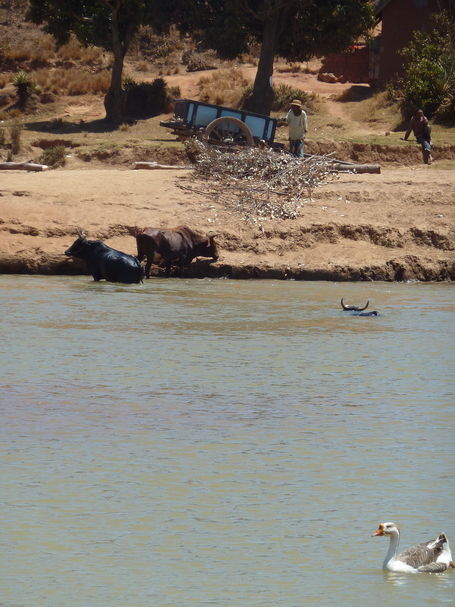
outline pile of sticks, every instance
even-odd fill
[[[328,156],[308,156],[303,159],[267,148],[240,148],[227,152],[222,152],[206,146],[197,139],[191,139],[184,143],[188,153],[196,159],[192,176],[193,180],[198,182],[197,188],[180,184],[180,187],[201,193],[224,206],[241,214],[246,221],[256,222],[266,218],[276,220],[295,219],[305,200],[310,198],[313,189],[326,182],[327,178],[338,171],[334,166],[334,161]]]

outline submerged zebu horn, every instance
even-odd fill
[[[349,311],[362,311],[364,310],[368,307],[369,303],[369,299],[367,302],[365,306],[361,308],[357,306],[351,305],[344,305],[343,301],[343,297],[341,300],[341,305],[344,310]]]

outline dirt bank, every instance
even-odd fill
[[[185,224],[202,233],[212,229],[218,231],[221,254],[218,263],[194,262],[187,273],[192,277],[271,278],[293,278],[307,280],[455,280],[455,221],[454,206],[455,172],[417,164],[411,167],[383,166],[381,174],[343,175],[314,190],[311,197],[306,200],[297,219],[281,221],[266,220],[253,225],[220,204],[178,186],[190,183],[190,170],[151,171],[95,165],[91,162],[48,172],[0,171],[0,273],[85,274],[84,265],[63,255],[64,250],[75,240],[77,230],[83,228],[91,239],[101,239],[113,247],[132,254],[136,252],[134,233],[136,228],[148,226],[167,227]]]

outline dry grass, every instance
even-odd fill
[[[295,73],[304,72],[304,67],[303,69],[300,63],[292,63],[291,61],[291,63],[284,65],[277,66],[277,70],[276,71],[280,73]]]
[[[11,76],[8,74],[0,73],[0,89],[4,88],[10,81],[11,80]]]
[[[74,36],[66,45],[58,48],[52,36],[44,33],[38,28],[25,22],[24,17],[17,13],[17,30],[11,29],[2,30],[0,22],[0,35],[2,39],[0,59],[11,69],[11,64],[17,63],[17,71],[22,70],[30,76],[36,93],[51,93],[58,96],[65,95],[101,95],[106,93],[109,87],[111,76],[109,68],[112,64],[112,57],[105,54],[102,49],[93,46],[85,47],[78,42]],[[15,72],[3,71],[0,75],[0,89],[5,87],[13,79]]]
[[[255,66],[257,66],[258,62],[258,57],[248,53],[242,53],[238,58],[238,59],[241,64],[249,64]]]
[[[381,124],[388,125],[390,131],[394,129],[402,120],[397,104],[391,100],[386,92],[379,92],[360,102],[354,102],[351,107],[351,112],[355,109],[355,117],[356,121],[368,124]]]
[[[175,75],[180,73],[180,69],[179,66],[170,66],[168,67],[161,67],[158,72],[159,77],[160,76],[168,76]]]
[[[76,62],[88,65],[98,64],[102,62],[103,58],[103,52],[101,48],[92,46],[84,47],[73,37],[68,43],[60,48],[58,52],[58,57],[64,61]]]
[[[142,72],[144,73],[149,71],[149,63],[146,61],[139,61],[136,65],[136,69],[138,72]]]
[[[22,144],[21,137],[23,126],[22,122],[18,119],[14,119],[8,128],[11,141],[11,151],[13,155],[16,155],[21,149]]]
[[[52,36],[39,31],[34,37],[24,40],[10,37],[7,42],[6,48],[4,52],[5,57],[13,61],[20,62],[30,62],[34,64],[50,64],[56,61],[60,61],[90,65],[102,63],[103,57],[103,51],[101,48],[92,46],[86,47],[82,46],[74,37],[66,44],[58,48]]]
[[[315,93],[313,93],[308,96],[309,100],[307,111],[308,114],[313,115],[318,115],[325,116],[329,115],[329,112],[326,101],[323,97]]]
[[[353,101],[353,96],[352,87],[347,89],[346,89],[341,93],[335,97],[335,100],[341,102],[348,102]]]
[[[315,57],[307,62],[302,63],[296,62],[289,62],[289,63],[284,60],[279,58],[276,60],[275,71],[279,73],[296,73],[309,74],[316,75],[320,70],[322,63],[320,58]]]
[[[55,43],[50,35],[41,32],[32,38],[24,40],[16,37],[11,37],[8,39],[7,48],[4,53],[5,57],[13,61],[20,62],[34,62],[35,64],[48,63],[54,60],[56,56],[56,50]]]
[[[229,69],[224,69],[218,70],[210,75],[201,77],[198,83],[199,91],[199,100],[216,105],[227,105],[237,108],[243,93],[244,89],[251,84],[250,80],[245,77],[241,69],[232,67]]]
[[[53,93],[57,95],[83,95],[88,94],[101,95],[106,94],[109,88],[111,77],[110,71],[106,70],[96,73],[84,72],[74,67],[69,69],[58,68],[53,70],[42,69],[32,72],[31,76],[33,81],[44,91]]]

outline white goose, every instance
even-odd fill
[[[371,536],[390,536],[389,550],[383,564],[383,569],[395,572],[432,572],[434,573],[446,571],[449,567],[455,568],[450,549],[448,539],[444,533],[440,534],[437,539],[428,542],[424,542],[407,549],[399,554],[398,553],[400,534],[399,528],[393,522],[389,522],[380,524],[378,529]]]

